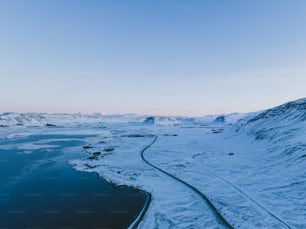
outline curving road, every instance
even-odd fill
[[[141,151],[141,157],[144,162],[155,169],[167,176],[170,177],[188,188],[191,190],[201,198],[202,200],[209,208],[213,213],[215,216],[219,224],[220,224],[225,227],[223,228],[233,229],[233,227],[221,214],[209,199],[206,195],[199,191],[198,189],[184,181],[167,172],[160,168],[155,165],[146,159],[144,155],[147,150],[157,141],[158,137],[159,136],[154,136],[154,140]]]
[[[150,193],[147,193],[148,196],[143,208],[141,210],[137,217],[133,222],[128,228],[129,229],[137,229],[137,228],[144,216],[150,204],[152,198]]]

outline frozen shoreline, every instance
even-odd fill
[[[154,225],[163,228],[180,227],[182,228],[190,226],[197,228],[201,228],[203,224],[208,228],[215,228],[216,225],[214,217],[206,206],[202,204],[198,197],[191,191],[181,186],[178,182],[166,177],[143,162],[140,154],[141,150],[151,143],[152,137],[137,138],[125,140],[121,139],[111,142],[112,146],[120,142],[117,146],[116,152],[119,152],[114,160],[101,165],[101,161],[97,160],[77,160],[69,162],[77,169],[84,171],[93,171],[97,172],[105,179],[113,183],[120,185],[126,185],[135,187],[151,193],[152,197],[152,201],[147,212],[140,224],[138,228],[150,228]],[[129,157],[125,158],[125,166],[117,166],[118,159],[122,157],[125,153],[129,153]],[[110,154],[100,155],[104,162]],[[90,150],[93,152],[97,150],[96,148]],[[118,148],[126,150],[120,152]],[[135,149],[136,143],[137,144],[137,152]],[[102,147],[111,147],[105,145]],[[175,189],[175,195],[172,194]],[[141,144],[138,142],[144,142]],[[127,149],[132,151],[126,151]]]
[[[220,213],[229,223],[234,228],[306,228],[306,184],[304,171],[306,164],[306,141],[305,137],[306,129],[306,99],[301,99],[266,111],[236,116],[229,116],[229,122],[226,116],[202,118],[195,120],[182,120],[175,122],[171,119],[158,119],[158,124],[137,122],[130,123],[124,122],[99,123],[103,128],[97,130],[111,133],[94,139],[91,144],[86,150],[88,154],[86,158],[74,160],[69,162],[75,169],[85,171],[98,173],[104,179],[114,184],[131,186],[145,191],[151,194],[152,201],[137,228],[226,228],[216,220],[215,213],[203,202],[199,196],[187,187],[144,162],[141,154],[145,150],[145,156],[148,161],[167,173],[185,182],[206,195]],[[22,137],[27,134],[26,128],[12,128],[2,127],[1,132],[7,132],[8,137]],[[85,126],[82,122],[68,128],[85,131],[87,127],[94,127],[98,123],[88,122]],[[33,128],[33,133],[41,133],[43,129]],[[158,136],[158,140],[152,144],[154,136]],[[163,120],[165,125],[160,125]],[[52,127],[47,129],[52,132]]]

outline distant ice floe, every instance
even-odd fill
[[[18,152],[18,154],[25,155],[32,154],[32,151],[30,151],[24,150],[26,151],[22,151]]]
[[[28,132],[17,132],[15,133],[10,133],[5,137],[8,139],[20,138],[24,138],[29,136],[32,134]]]

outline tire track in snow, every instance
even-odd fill
[[[238,192],[243,196],[249,201],[261,209],[277,221],[281,224],[289,229],[292,229],[292,227],[282,219],[278,216],[265,207],[250,196],[234,184],[232,183],[228,180],[220,176],[206,168],[206,172],[212,176],[216,177],[218,179],[227,184]],[[181,158],[177,157],[171,157],[179,160],[181,160]],[[208,167],[210,167],[206,165],[208,164],[202,163],[205,164],[207,168]]]
[[[141,157],[144,162],[155,169],[168,176],[182,184],[190,189],[200,197],[214,214],[217,219],[217,221],[221,224],[226,228],[230,229],[234,229],[232,225],[225,219],[213,204],[206,195],[201,192],[193,186],[184,181],[165,171],[148,161],[144,156],[144,153],[157,141],[158,137],[159,136],[154,136],[154,140],[148,145],[144,148],[142,150],[140,154],[141,154]]]
[[[206,169],[206,172],[228,184],[230,186],[236,190],[241,194],[247,199],[251,202],[252,202],[267,213],[268,214],[285,226],[289,229],[292,229],[292,227],[290,226],[283,220],[279,217],[277,216],[269,210],[267,209],[258,202],[255,200],[250,196],[240,189],[240,188],[233,184],[229,181],[222,177]]]

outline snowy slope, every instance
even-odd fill
[[[306,164],[305,147],[306,140],[305,111],[305,98],[263,112],[240,115],[237,122],[232,125],[226,124],[226,116],[216,123],[217,116],[201,123],[200,119],[189,120],[189,125],[156,126],[146,125],[142,126],[118,127],[118,131],[127,133],[108,140],[108,144],[116,146],[111,153],[103,154],[94,160],[84,159],[71,162],[78,170],[95,171],[105,178],[117,184],[125,184],[138,187],[152,193],[153,199],[148,211],[139,228],[229,228],[221,222],[203,199],[182,182],[185,182],[207,196],[216,209],[233,228],[306,228],[306,193],[305,168]],[[142,147],[149,145],[144,154],[145,158],[153,167],[145,163],[141,156]],[[103,151],[105,146],[96,145],[96,149]],[[147,142],[141,146],[135,147],[142,142]],[[129,136],[130,132],[130,138],[123,138],[122,136]],[[152,144],[154,137],[158,137]]]
[[[43,118],[43,115],[28,113],[29,114],[10,113],[6,112],[8,113],[4,113],[0,114],[0,126],[4,127],[7,126],[16,126],[18,125],[23,126],[21,125],[30,126],[41,126],[41,125],[46,123],[46,120],[44,116]]]
[[[179,122],[175,117],[156,116],[149,116],[151,117],[147,117],[143,122],[144,124],[159,125],[166,125],[164,126],[171,125],[176,125],[180,124],[180,120]]]
[[[242,121],[241,127],[241,131],[247,131],[247,135],[252,135],[256,138],[254,139],[272,141],[275,143],[285,140],[289,140],[291,137],[295,137],[299,136],[298,131],[305,129],[306,117],[306,99],[301,99],[296,101],[290,102],[285,104],[265,111],[260,113],[253,117],[248,120]]]
[[[6,113],[0,115],[0,126],[43,126],[44,128],[32,128],[24,127],[0,128],[8,136],[21,136],[33,132],[44,131],[47,123],[72,127],[76,129],[93,128],[103,125],[103,133],[91,143],[91,147],[87,148],[88,157],[68,162],[77,169],[90,172],[96,172],[105,179],[119,185],[127,185],[140,188],[152,194],[152,201],[138,228],[276,228],[306,228],[306,99],[301,99],[264,111],[246,114],[214,115],[194,118],[126,115],[105,116],[97,114],[93,115],[77,114],[73,115],[59,114],[26,114]]]

